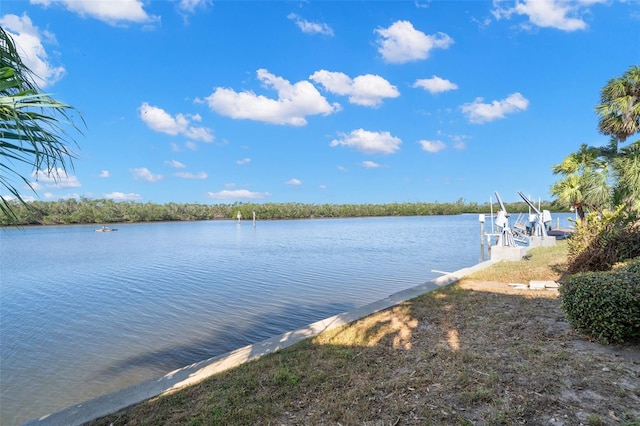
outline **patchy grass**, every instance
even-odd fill
[[[505,283],[555,279],[561,275],[567,246],[558,247],[535,249],[530,260],[499,263],[458,283],[435,291],[215,376],[199,384],[146,402],[94,422],[93,425],[235,425],[306,424],[379,425],[413,424],[508,425],[514,424],[575,425],[640,425],[640,350],[639,346],[607,347],[584,341],[570,329],[563,317],[557,290],[517,290]]]
[[[490,268],[479,271],[467,277],[469,279],[500,282],[503,283],[528,283],[532,280],[558,280],[567,269],[566,256],[567,258],[567,241],[558,241],[556,246],[550,247],[542,247],[531,249],[528,253],[530,259],[517,262],[501,261]]]

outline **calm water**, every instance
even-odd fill
[[[97,233],[94,226],[37,227],[18,229],[0,229],[0,425],[17,424],[190,364],[366,304],[440,276],[431,269],[453,271],[479,262],[479,227],[477,215],[284,221],[245,222],[219,221],[118,225],[118,232]]]

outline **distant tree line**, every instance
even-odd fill
[[[120,202],[108,199],[94,199],[80,198],[45,202],[35,201],[30,203],[12,202],[12,215],[0,211],[0,226],[34,225],[91,224],[175,221],[213,220],[236,219],[239,212],[244,220],[252,220],[254,211],[258,220],[365,217],[440,215],[453,215],[465,213],[490,213],[490,203],[465,202],[463,198],[451,203],[423,203],[357,204],[315,204],[293,203],[249,203],[239,202],[228,204],[170,203],[161,204],[124,201]],[[511,213],[528,212],[528,207],[524,202],[506,203],[507,212]],[[541,208],[553,211],[559,211],[558,206],[546,201],[541,203]],[[496,213],[499,207],[494,204],[493,208]]]

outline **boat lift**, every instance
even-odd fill
[[[544,238],[548,237],[547,230],[550,225],[552,220],[550,212],[547,210],[540,211],[521,191],[518,191],[518,194],[525,202],[536,214],[530,214],[529,217],[530,226],[531,230],[530,235]]]
[[[510,215],[507,211],[497,191],[495,191],[495,194],[500,207],[500,209],[495,220],[495,224],[500,230],[498,237],[497,245],[505,247],[516,247],[516,243],[514,239],[513,233],[509,225],[509,219]]]

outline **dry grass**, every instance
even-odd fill
[[[438,290],[231,370],[184,390],[157,398],[95,422],[94,425],[201,425],[414,425],[508,425],[517,424],[550,425],[640,425],[640,346],[605,347],[582,340],[565,323],[556,290],[518,290],[504,283],[554,279],[561,274],[566,252],[562,247],[535,250],[530,260],[498,264],[456,284]]]

